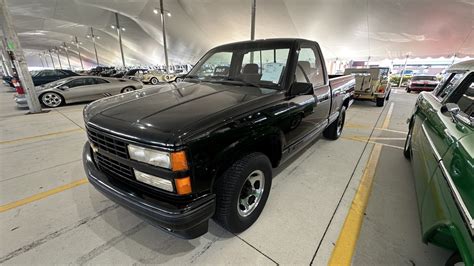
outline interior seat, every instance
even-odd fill
[[[249,63],[244,66],[242,70],[242,74],[240,75],[243,80],[251,82],[259,82],[261,79],[262,74],[259,74],[259,67],[258,65],[253,63]]]

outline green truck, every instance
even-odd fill
[[[412,116],[408,119],[409,129],[404,149],[405,158],[411,159],[414,174],[418,205],[421,222],[422,236],[423,241],[454,250],[455,252],[445,265],[453,265],[458,262],[462,262],[466,265],[474,265],[474,120],[474,60],[454,64],[447,71],[440,83],[433,92],[422,92],[418,98]]]

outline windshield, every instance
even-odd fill
[[[290,50],[289,47],[278,47],[273,48],[269,47],[257,47],[253,48],[243,47],[237,47],[233,48],[229,48],[224,51],[214,51],[207,54],[189,74],[187,80],[193,79],[206,82],[226,82],[237,85],[242,85],[273,88],[279,89],[284,76]]]

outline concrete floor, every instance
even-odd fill
[[[417,96],[399,92],[392,94],[393,111],[388,130],[379,130],[390,106],[379,108],[368,102],[357,102],[348,110],[343,137],[336,141],[320,139],[286,164],[276,169],[271,193],[265,209],[257,222],[246,231],[238,235],[230,234],[212,221],[206,235],[194,240],[182,240],[169,235],[145,223],[139,218],[108,200],[87,183],[79,181],[85,177],[81,159],[82,146],[86,140],[82,118],[83,104],[64,106],[42,114],[25,115],[26,111],[16,109],[12,97],[5,87],[0,87],[0,207],[19,200],[18,206],[0,213],[0,264],[31,264],[48,263],[99,264],[165,263],[172,264],[208,263],[247,264],[327,264],[350,206],[374,143],[384,143],[373,190],[353,263],[357,265],[380,264],[410,264],[425,265],[442,264],[450,253],[421,243],[411,172],[399,149],[404,143],[399,140],[374,140],[367,142],[368,136],[378,137],[405,138],[405,121]],[[50,190],[66,185],[58,194]],[[33,194],[39,197],[32,200]]]

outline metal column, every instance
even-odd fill
[[[55,68],[55,66],[53,58],[51,52],[51,50],[48,50],[48,54],[49,53],[53,68],[54,70]]]
[[[46,53],[44,52],[43,54],[45,63],[46,63],[47,68],[49,68],[49,65],[46,58]]]
[[[164,50],[165,58],[166,69],[166,73],[169,74],[169,65],[167,49],[166,33],[165,20],[164,8],[163,4],[163,0],[160,0],[160,9],[162,25],[163,41]]]
[[[60,50],[57,46],[55,50],[56,52],[60,68],[61,70],[62,68],[62,64],[60,59],[60,55],[59,54]]]
[[[404,73],[406,69],[407,63],[407,61],[409,57],[409,55],[406,55],[406,58],[404,66],[400,76],[399,86],[398,86],[400,89],[403,79],[405,73]]]
[[[69,57],[68,48],[66,42],[63,43],[66,54],[68,65],[70,70],[72,70]]]
[[[251,40],[255,40],[255,30],[256,12],[256,0],[252,0],[252,4],[251,21]]]
[[[75,38],[75,42],[78,54],[81,65],[82,70],[84,70],[82,59],[80,49],[79,43],[76,35]]]
[[[116,27],[118,36],[119,44],[121,55],[121,57],[124,69],[126,67],[125,62],[123,50],[122,44],[121,33],[121,27],[120,27],[118,14],[116,11],[115,15],[116,21]]]
[[[7,40],[7,44],[6,48],[12,51],[14,55],[14,63],[22,85],[26,93],[26,97],[30,113],[38,113],[42,111],[36,91],[30,74],[24,54],[17,35],[14,29],[11,17],[6,5],[6,0],[0,0],[0,24],[2,25],[3,33]]]
[[[97,52],[96,45],[95,37],[92,26],[91,28],[91,37],[93,41],[93,44],[95,53],[97,66],[99,66],[100,62],[99,64],[99,61]]]

